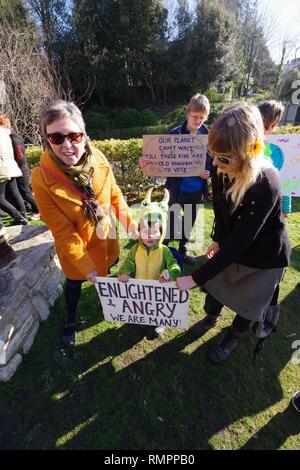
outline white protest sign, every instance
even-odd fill
[[[143,172],[145,176],[167,177],[201,176],[199,174],[205,170],[205,165],[207,149],[207,135],[198,135],[168,134],[164,135],[143,135],[143,157],[148,157],[149,163],[142,168]]]
[[[105,320],[113,322],[121,322],[145,325],[188,328],[188,315],[189,293],[180,291],[175,285],[175,282],[165,283],[160,283],[159,281],[130,279],[127,283],[119,282],[117,278],[103,277],[97,277],[96,288],[98,292],[102,306]]]
[[[284,135],[270,135],[266,137],[267,141],[265,152],[271,159],[274,165],[279,171],[279,175],[281,184],[282,194],[285,195],[300,196],[300,134],[286,134]]]

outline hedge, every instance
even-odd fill
[[[142,154],[142,139],[130,139],[125,141],[121,140],[111,139],[110,140],[96,141],[92,141],[93,146],[102,151],[112,165],[117,182],[125,194],[132,199],[139,198],[150,185],[154,185],[157,186],[156,178],[144,177],[139,165],[138,161]],[[39,165],[39,162],[42,151],[42,147],[32,146],[26,148],[26,155],[30,168],[33,168]]]
[[[142,153],[142,139],[131,139],[127,140],[113,139],[106,140],[92,141],[93,146],[102,151],[112,165],[116,179],[124,194],[132,198],[139,198],[142,193],[151,185],[157,186],[157,178],[145,177],[139,167],[138,161]],[[38,166],[42,149],[39,147],[32,146],[26,148],[26,154],[30,168]],[[291,126],[285,126],[277,129],[276,134],[287,134],[296,133],[300,134],[300,126],[295,127]]]

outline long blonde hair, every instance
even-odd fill
[[[257,107],[251,104],[246,103],[237,103],[225,109],[214,123],[209,132],[208,139],[208,147],[210,152],[214,155],[230,154],[241,158],[242,164],[241,170],[236,176],[233,184],[227,192],[227,196],[230,196],[233,203],[233,211],[235,210],[243,198],[247,190],[255,183],[263,168],[272,167],[272,163],[264,157],[263,150],[264,127],[261,115]]]

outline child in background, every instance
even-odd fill
[[[282,117],[284,111],[284,107],[282,103],[274,100],[270,100],[262,103],[258,106],[263,120],[265,130],[264,132],[265,136],[272,134],[275,128],[278,124]],[[270,158],[273,164],[278,171],[282,168],[284,159],[283,154],[281,150],[277,145],[271,144],[266,144],[264,153],[266,157]],[[283,195],[282,200],[282,211],[285,218],[291,211],[291,196],[287,195]]]
[[[207,179],[209,178],[212,167],[211,161],[211,157],[207,154],[205,169],[201,172],[199,176],[175,177],[167,177],[165,187],[169,192],[170,196],[169,205],[170,208],[177,203],[182,208],[183,212],[181,223],[181,237],[179,241],[179,252],[184,261],[191,264],[195,264],[195,259],[188,255],[188,243],[197,215],[203,196],[205,199],[208,195]],[[169,134],[185,134],[204,135],[208,134],[208,129],[204,124],[208,117],[210,110],[210,105],[206,96],[198,93],[191,98],[187,107],[186,120],[180,125],[170,130]],[[164,244],[168,245],[171,240],[177,239],[175,234],[176,230],[175,228],[178,222],[177,215],[170,209],[168,222],[169,226],[167,231],[168,237],[164,240]],[[148,157],[141,157],[139,161],[141,168],[145,167],[149,162]]]
[[[165,236],[167,219],[169,192],[165,189],[165,195],[163,199],[160,203],[151,203],[151,196],[152,188],[148,190],[146,197],[141,204],[141,214],[139,223],[140,237],[139,242],[132,247],[125,261],[119,270],[118,280],[122,282],[128,282],[129,278],[133,277],[137,279],[154,280],[158,280],[161,282],[175,281],[177,277],[181,275],[181,269],[169,248],[162,244]],[[165,330],[165,326],[160,326],[154,329],[158,336],[163,334]]]

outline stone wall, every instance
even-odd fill
[[[55,252],[51,233],[46,226],[27,226],[8,227],[7,231],[10,242],[17,254],[16,259],[0,270],[0,381],[8,381],[15,372],[22,359],[22,353],[26,353],[30,350],[39,327],[39,322],[47,320],[49,313],[49,308],[62,293],[62,285],[65,279]]]

